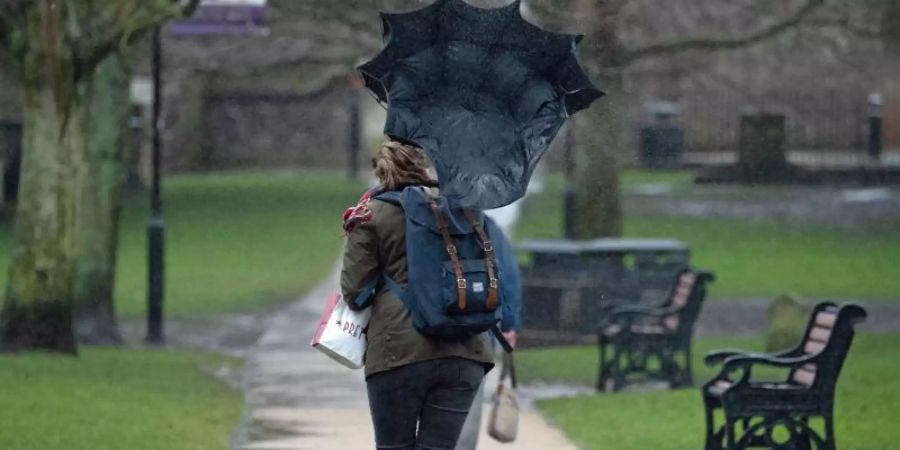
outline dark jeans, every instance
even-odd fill
[[[485,374],[485,369],[482,364],[461,358],[443,358],[408,365],[370,376],[367,380],[368,395],[374,426],[377,449],[406,450],[453,450],[477,390]]]

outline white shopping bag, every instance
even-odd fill
[[[360,311],[354,311],[350,309],[339,293],[334,293],[329,297],[312,340],[311,345],[342,365],[352,369],[358,369],[363,366],[367,343],[365,331],[371,316],[371,307]]]

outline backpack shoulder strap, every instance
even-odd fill
[[[467,282],[464,276],[462,265],[459,259],[458,251],[450,233],[447,222],[440,208],[433,199],[429,198],[428,203],[434,215],[437,226],[444,243],[446,252],[448,253],[454,273],[456,278],[458,306],[461,311],[465,310],[467,303]]]
[[[497,302],[498,280],[495,273],[495,258],[493,244],[481,223],[477,219],[474,214],[470,209],[463,209],[463,213],[477,234],[481,242],[482,248],[485,254],[485,259],[486,269],[489,281],[489,290],[486,305],[488,309],[493,310],[497,308]]]
[[[372,196],[372,198],[383,201],[402,207],[402,200],[401,202],[402,192],[400,191],[383,191]]]

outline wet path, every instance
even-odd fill
[[[247,352],[242,386],[246,400],[245,416],[233,439],[233,450],[285,450],[364,449],[373,448],[374,440],[362,371],[343,368],[309,346],[309,339],[327,296],[337,285],[337,268],[332,276],[302,299],[290,305],[272,317],[257,344]],[[483,435],[479,442],[479,449],[567,450],[576,448],[559,431],[548,424],[533,408],[530,399],[533,395],[526,389],[521,394],[524,406],[520,424],[521,430],[518,441],[512,445],[502,445]],[[518,213],[518,205],[491,212],[496,221],[506,229],[514,222]],[[487,382],[486,400],[490,399],[496,384],[496,370]]]
[[[337,281],[334,276],[331,281],[322,284],[306,298],[291,305],[273,319],[268,329],[261,337],[258,345],[247,357],[243,387],[246,398],[246,411],[243,423],[234,437],[234,450],[315,450],[336,448],[371,449],[374,441],[368,409],[362,371],[348,370],[334,363],[308,345],[311,324],[317,320],[325,298]],[[535,394],[526,389],[521,394],[524,408],[519,442],[513,445],[501,445],[483,435],[478,449],[487,450],[509,448],[528,450],[558,449],[563,450],[576,448],[557,430],[551,426],[533,409],[531,399]],[[486,399],[490,398],[497,380],[489,376]]]
[[[304,299],[289,306],[276,316],[260,338],[257,347],[247,356],[243,386],[246,402],[246,410],[244,422],[234,438],[235,449],[286,449],[367,448],[372,441],[362,372],[342,368],[309,346],[311,330],[318,318],[327,295],[336,285],[336,275],[315,289]]]

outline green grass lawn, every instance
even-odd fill
[[[242,396],[207,373],[218,365],[235,363],[222,357],[186,352],[135,350],[109,350],[87,349],[77,358],[35,354],[0,357],[0,413],[0,448],[7,450],[42,450],[55,449],[80,450],[218,450],[227,448],[230,434],[239,421],[243,406]]]
[[[875,224],[865,231],[854,232],[827,227],[804,224],[787,225],[764,221],[751,221],[713,217],[680,217],[662,216],[632,211],[625,209],[625,235],[631,237],[668,237],[682,240],[691,247],[693,265],[714,271],[719,277],[711,290],[712,298],[770,297],[788,292],[810,297],[867,299],[900,301],[900,227]],[[522,216],[516,230],[516,239],[562,237],[561,178],[552,176],[547,178],[545,192],[530,196],[523,205]],[[669,183],[679,189],[689,189],[690,185],[683,172],[626,172],[623,176],[623,185],[626,190],[642,183]],[[729,191],[736,195],[752,194],[754,188],[743,188],[736,192],[732,186]],[[769,191],[767,195],[773,195],[771,188],[760,188]]]
[[[702,447],[704,433],[703,410],[697,388],[674,391],[632,392],[540,401],[538,406],[577,443],[586,449],[609,450],[696,450]],[[900,420],[900,379],[896,375],[900,370],[900,335],[883,335],[863,334],[856,338],[839,382],[836,403],[836,420],[839,448],[846,450],[889,450],[897,448],[900,432],[895,424]],[[596,376],[597,350],[591,346],[559,349],[521,350],[517,352],[518,369],[521,381],[549,380],[569,383],[592,384]],[[730,339],[702,340],[695,345],[695,374],[698,386],[715,372],[701,364],[702,356],[713,348],[739,347],[759,351],[763,347],[762,339]]]
[[[227,173],[210,175],[171,176],[165,179],[164,204],[167,229],[166,264],[166,315],[171,316],[199,316],[250,309],[293,298],[300,295],[322,279],[332,269],[343,241],[340,216],[344,208],[355,202],[364,189],[363,184],[348,182],[341,173]],[[147,202],[145,194],[128,196],[122,224],[116,299],[119,316],[127,317],[143,315],[146,307],[146,246]],[[0,266],[6,267],[9,227],[6,223],[0,232]],[[5,276],[0,278],[0,290],[5,282]]]
[[[633,189],[639,185],[650,184],[669,184],[673,190],[689,189],[693,184],[693,175],[691,172],[682,170],[626,170],[621,173],[620,181],[625,191]],[[557,183],[563,183],[561,175]]]

